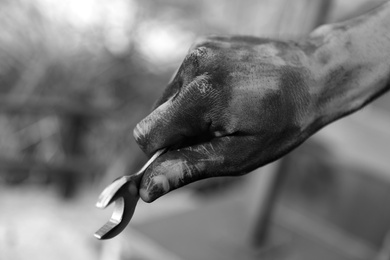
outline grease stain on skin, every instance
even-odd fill
[[[210,156],[210,152],[209,149],[204,146],[206,145],[199,145],[192,147],[190,147],[186,148],[190,151],[198,153],[204,155],[208,156],[209,154]],[[208,147],[211,147],[213,152],[215,151],[212,146],[213,145],[208,145]]]
[[[143,132],[144,132],[143,128],[139,125],[141,124],[137,124],[134,130],[133,131],[133,135],[135,139],[136,141],[137,139],[137,141],[141,139],[142,136],[144,136]]]
[[[161,163],[155,171],[159,173],[151,180],[152,187],[148,187],[148,189],[154,190],[157,186],[159,190],[158,192],[161,193],[161,192],[166,193],[171,190],[175,189],[183,185],[183,184],[191,182],[196,179],[195,174],[198,174],[206,169],[206,165],[205,161],[198,160],[193,164],[185,160],[181,159],[176,159],[172,160],[168,160]]]
[[[167,177],[163,175],[158,175],[153,178],[153,182],[157,185],[162,188],[164,193],[166,193],[170,190],[170,186],[169,181]]]
[[[170,110],[169,108],[172,106],[172,97],[158,107],[149,115],[136,125],[136,126],[133,132],[134,137],[137,142],[139,142],[146,138],[155,127],[158,121],[162,120],[166,117]]]
[[[222,152],[222,154],[216,150],[213,144],[209,143],[204,145],[199,145],[191,147],[187,147],[186,150],[197,153],[193,157],[197,158],[195,162],[192,166],[195,167],[198,173],[203,172],[208,166],[211,170],[211,165],[219,165],[223,164],[225,158],[223,154]]]
[[[187,162],[179,159],[175,159],[177,160],[170,160],[162,162],[160,166],[158,167],[162,167],[159,169],[163,169],[164,173],[165,176],[174,187],[177,187],[181,181],[182,182],[184,179],[184,175],[187,174],[191,175],[192,173],[191,169],[188,165]],[[157,176],[153,178],[153,179],[157,177]]]
[[[280,66],[286,65],[286,60],[280,57],[279,58],[280,50],[276,48],[273,44],[265,44],[263,45],[257,45],[253,47],[253,48],[257,54],[257,59],[261,60],[264,63],[272,63],[273,65]]]
[[[298,127],[306,125],[305,119],[307,119],[308,110],[310,103],[309,90],[306,80],[308,77],[305,70],[298,68],[287,66],[281,70],[280,84],[281,86],[282,95],[283,115],[290,121],[286,121],[286,125],[292,125]]]

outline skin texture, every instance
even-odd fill
[[[382,33],[390,27],[390,8],[388,3],[380,11],[376,10],[366,16],[341,24],[323,26],[312,33],[308,38],[298,42],[286,42],[250,37],[209,37],[199,41],[192,47],[175,76],[157,102],[154,111],[140,122],[134,130],[134,137],[143,151],[150,156],[159,149],[169,147],[169,151],[162,155],[147,169],[141,182],[140,195],[144,201],[151,202],[168,192],[200,179],[218,176],[238,176],[249,172],[281,157],[299,145],[320,128],[339,118],[357,110],[388,89],[390,70],[389,61],[390,35]],[[366,36],[368,32],[373,33],[372,37],[361,40],[362,34]],[[381,35],[374,32],[373,27],[380,31]]]

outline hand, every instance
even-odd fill
[[[234,37],[230,38],[212,37],[197,43],[190,51],[174,78],[158,101],[155,110],[138,124],[134,131],[134,137],[141,148],[149,155],[162,148],[169,147],[169,151],[158,158],[145,172],[140,188],[140,196],[145,202],[150,202],[170,191],[200,179],[217,176],[235,176],[244,174],[279,158],[300,144],[322,125],[316,118],[316,106],[310,88],[317,83],[310,59],[298,44],[247,37]]]

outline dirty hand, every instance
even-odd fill
[[[296,44],[244,37],[222,38],[213,37],[202,41],[192,48],[174,78],[158,101],[155,110],[138,124],[134,131],[134,137],[144,152],[150,155],[162,148],[169,147],[169,151],[159,157],[145,172],[140,189],[141,198],[145,201],[150,202],[172,190],[200,179],[217,176],[232,176],[244,174],[281,157],[302,142],[319,127],[315,124],[314,103],[308,87],[314,82],[307,55]]]
[[[281,157],[301,143],[317,130],[335,120],[355,111],[390,89],[390,48],[390,1],[382,6],[362,16],[339,24],[325,25],[317,29],[299,43],[275,41],[248,37],[210,37],[198,43],[192,48],[172,81],[158,102],[155,110],[138,124],[134,131],[134,137],[144,152],[150,155],[160,149],[168,147],[169,151],[159,157],[146,171],[141,182],[140,191],[141,198],[149,203],[170,191],[200,179],[216,176],[234,176],[244,174]]]

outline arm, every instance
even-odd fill
[[[170,191],[200,179],[216,176],[235,176],[247,173],[281,157],[296,147],[318,130],[331,122],[360,108],[384,92],[389,89],[390,63],[390,3],[366,15],[343,23],[323,26],[315,31],[306,39],[300,42],[286,42],[250,37],[209,37],[195,44],[183,62],[174,78],[158,101],[153,112],[140,122],[134,130],[134,137],[144,152],[150,155],[159,149],[169,147],[169,151],[161,156],[147,169],[141,182],[140,193],[142,199],[149,203]]]
[[[378,8],[364,15],[342,23],[323,26],[317,29],[302,43],[302,47],[311,59],[311,66],[315,67],[317,72],[316,77],[324,83],[321,88],[312,88],[313,95],[317,99],[319,120],[325,121],[319,124],[325,124],[357,110],[390,89],[390,1]]]

